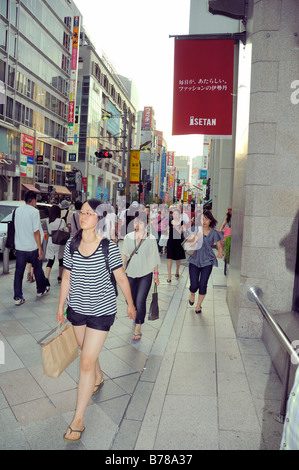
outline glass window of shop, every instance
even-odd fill
[[[0,146],[1,152],[10,156],[14,156],[16,161],[20,153],[20,134],[17,133],[4,128],[0,127]]]

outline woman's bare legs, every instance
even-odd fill
[[[107,331],[103,331],[87,328],[83,325],[78,327],[74,327],[75,334],[79,345],[82,349],[80,363],[80,373],[77,400],[77,404],[74,418],[70,426],[74,430],[82,431],[84,427],[83,425],[86,408],[93,393],[96,384],[101,382],[103,375],[99,363],[98,358],[108,333]],[[80,437],[79,433],[73,432],[72,433],[69,427],[65,436],[65,437],[72,440],[76,440]]]
[[[181,260],[176,260],[176,276],[179,276],[179,270],[181,262]]]
[[[168,280],[171,280],[171,273],[172,263],[172,259],[167,259],[167,266],[168,276]]]
[[[205,297],[205,295],[203,295],[199,294],[198,297],[198,299],[196,309],[197,311],[201,310],[201,306],[203,301]]]

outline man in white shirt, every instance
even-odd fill
[[[31,263],[33,268],[37,286],[37,297],[41,297],[50,290],[49,284],[45,276],[42,265],[44,255],[42,250],[40,229],[41,229],[40,217],[38,209],[36,209],[36,193],[33,191],[26,191],[25,198],[26,205],[16,209],[15,214],[15,238],[16,260],[16,266],[14,280],[14,295],[15,305],[22,305],[25,301],[22,290],[22,283],[24,273],[27,263]]]

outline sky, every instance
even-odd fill
[[[167,143],[167,151],[174,151],[176,155],[193,156],[202,155],[202,136],[197,135],[177,136],[172,136],[173,65],[174,51],[174,38],[169,38],[169,35],[178,35],[189,34],[189,22],[190,0],[74,0],[83,17],[83,24],[92,42],[98,51],[103,51],[106,55],[118,74],[125,76],[133,80],[138,90],[139,98],[139,105],[138,110],[143,110],[144,106],[152,106],[154,110],[157,130],[162,131]]]

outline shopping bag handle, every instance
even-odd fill
[[[58,323],[58,325],[54,328],[52,330],[39,340],[37,341],[37,345],[38,344],[42,345],[43,341],[54,333],[56,332],[56,336],[58,336],[59,332],[59,329],[61,329],[64,323]]]

